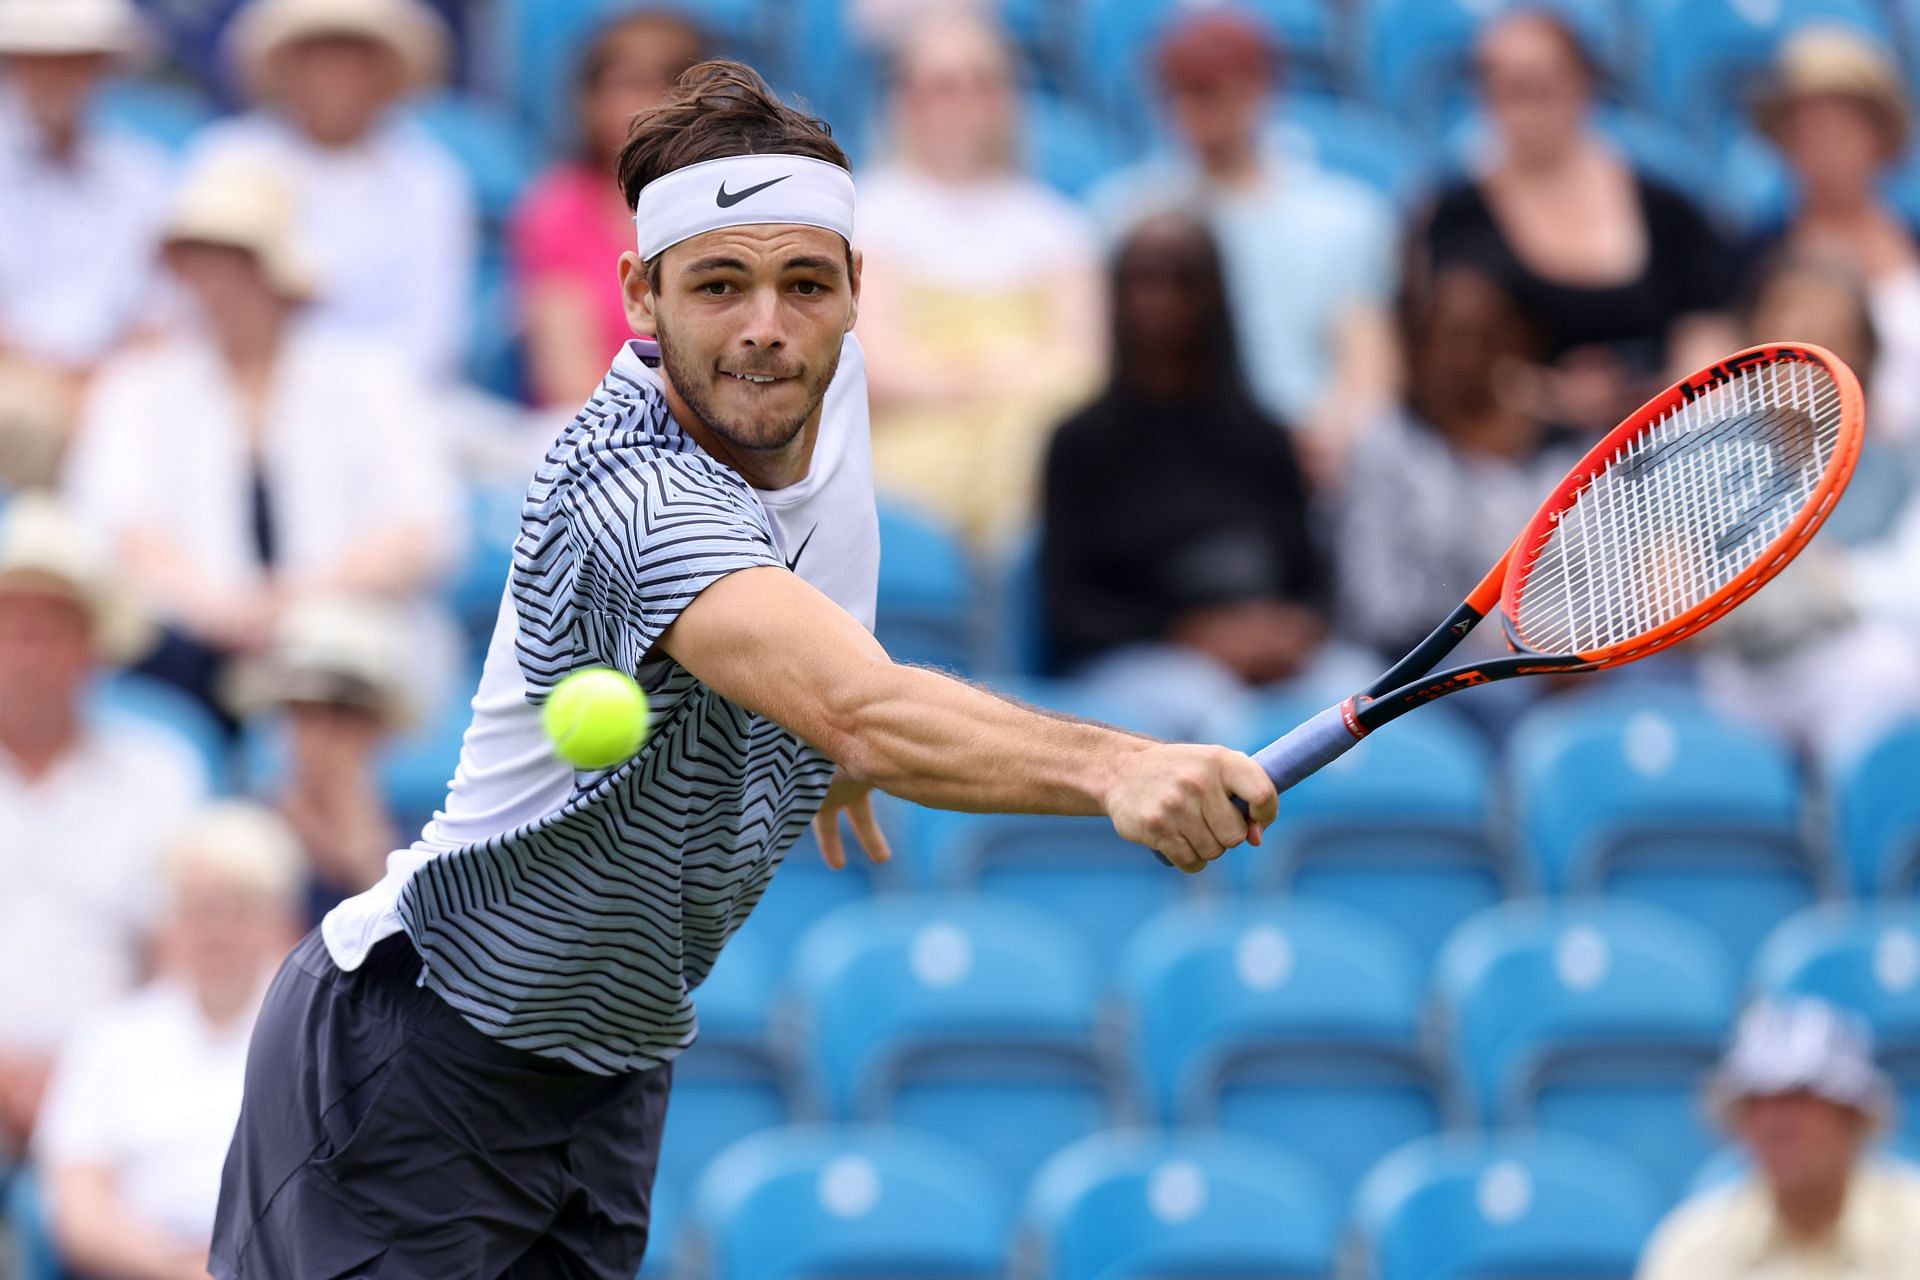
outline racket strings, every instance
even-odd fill
[[[1534,548],[1513,621],[1521,641],[1538,652],[1583,653],[1620,645],[1659,628],[1714,595],[1753,565],[1810,502],[1838,447],[1843,417],[1841,390],[1825,367],[1802,361],[1780,361],[1742,369],[1727,381],[1671,411],[1618,448]]]

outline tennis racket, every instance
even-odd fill
[[[1693,635],[1747,599],[1794,558],[1826,520],[1856,468],[1864,431],[1864,399],[1855,375],[1828,350],[1805,344],[1769,344],[1746,349],[1679,382],[1638,410],[1591,449],[1544,502],[1501,559],[1448,618],[1376,682],[1306,721],[1254,756],[1283,793],[1391,720],[1461,689],[1513,677],[1601,670],[1643,658]],[[1512,656],[1435,671],[1436,665],[1495,608]]]

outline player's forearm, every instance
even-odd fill
[[[1150,741],[1107,727],[1038,712],[954,679],[919,668],[892,665],[874,671],[857,689],[836,700],[829,751],[852,776],[891,794],[932,807],[962,810],[1080,815],[1102,815],[1124,759],[1153,745]]]

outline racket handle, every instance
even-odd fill
[[[1320,712],[1255,754],[1253,758],[1265,770],[1279,792],[1283,793],[1353,747],[1361,739],[1349,725],[1347,701],[1343,701]],[[1245,802],[1236,797],[1234,803],[1244,814],[1249,811]]]

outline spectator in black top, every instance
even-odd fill
[[[1498,139],[1498,154],[1480,175],[1439,195],[1425,229],[1425,248],[1433,266],[1465,262],[1506,280],[1520,305],[1541,319],[1547,357],[1557,371],[1558,417],[1586,429],[1604,429],[1676,374],[1726,354],[1733,330],[1723,314],[1733,293],[1730,254],[1702,214],[1680,193],[1634,170],[1588,122],[1597,70],[1572,28],[1548,13],[1525,9],[1487,25],[1476,52],[1481,91]]]
[[[1042,574],[1051,642],[1060,667],[1094,677],[1127,674],[1130,698],[1141,690],[1204,715],[1222,693],[1289,678],[1313,656],[1324,634],[1325,568],[1309,527],[1307,490],[1287,431],[1256,408],[1242,380],[1216,247],[1204,224],[1182,212],[1142,220],[1123,240],[1114,267],[1113,379],[1097,401],[1059,427],[1050,444],[1044,483]]]

